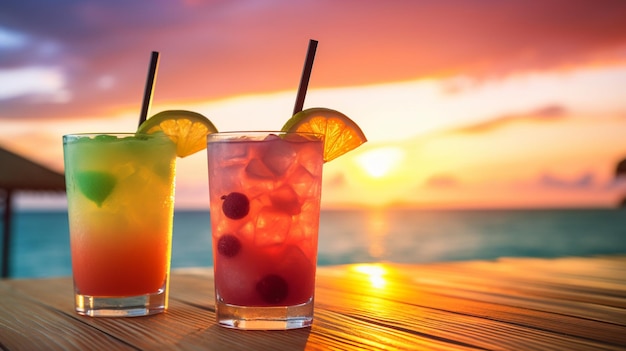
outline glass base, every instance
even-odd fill
[[[167,308],[167,294],[165,288],[156,293],[136,296],[122,297],[99,297],[77,294],[75,294],[75,306],[77,314],[95,317],[130,317],[145,316],[164,312]]]
[[[216,314],[217,322],[223,327],[246,330],[284,330],[308,327],[312,324],[313,318],[313,298],[307,302],[299,305],[292,306],[270,307],[249,307],[230,305],[218,300],[216,303]]]

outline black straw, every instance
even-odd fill
[[[158,68],[159,56],[159,52],[153,51],[151,55],[150,67],[149,67],[144,94],[141,112],[139,122],[140,126],[147,118],[152,100],[153,94],[154,85],[156,78]]]
[[[302,111],[306,94],[311,73],[314,59],[318,42],[318,41],[312,39],[309,41],[309,45],[305,63],[302,74],[294,108],[293,115],[301,111]]]

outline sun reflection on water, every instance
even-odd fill
[[[383,265],[379,264],[356,264],[350,268],[359,273],[366,275],[372,287],[378,289],[383,289],[387,285],[387,281],[384,276],[387,274],[387,269]]]
[[[368,247],[368,253],[372,258],[381,259],[387,252],[386,242],[388,239],[389,229],[389,224],[387,214],[384,210],[375,210],[368,213],[366,226],[367,230],[366,235],[369,244]]]

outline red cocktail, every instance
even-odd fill
[[[286,329],[307,326],[312,321],[321,189],[324,144],[322,135],[301,133],[266,132],[216,133],[207,136],[210,200],[218,322],[223,325],[246,329]]]

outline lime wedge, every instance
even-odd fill
[[[94,202],[100,207],[113,190],[116,184],[116,178],[109,173],[97,171],[83,171],[76,174],[76,180],[79,190],[89,199]]]

